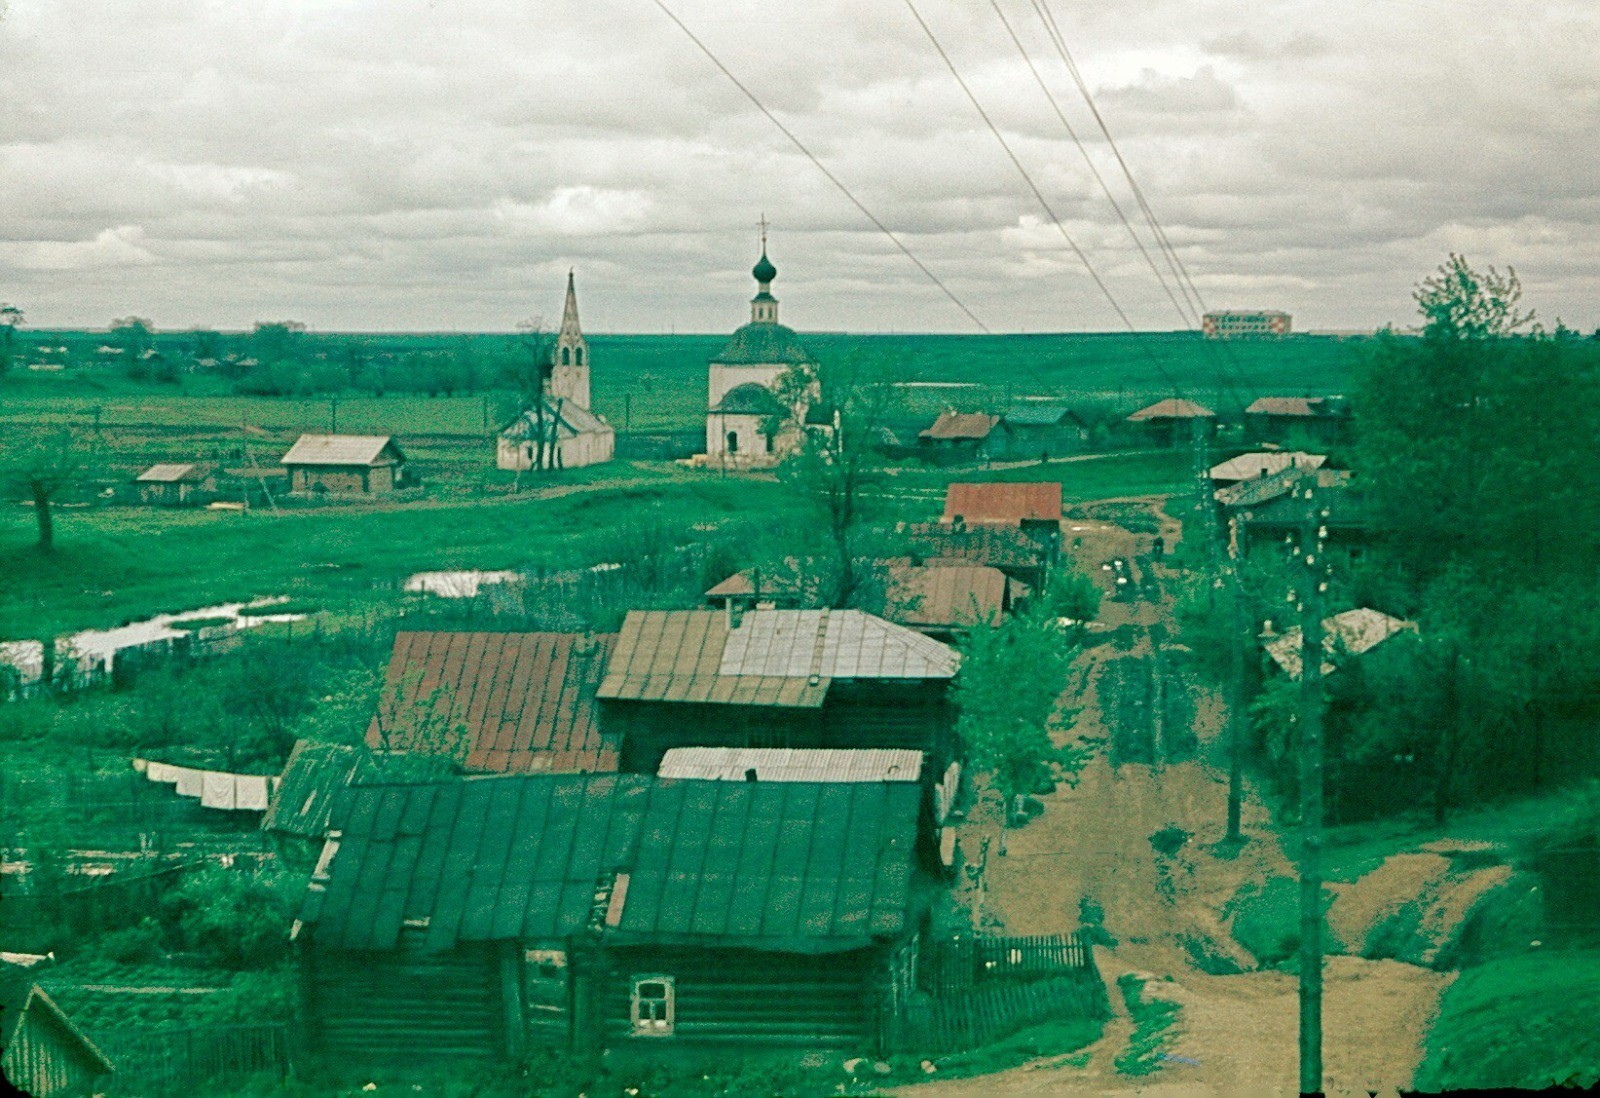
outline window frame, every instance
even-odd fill
[[[667,974],[644,974],[631,976],[630,1018],[634,1036],[655,1037],[671,1037],[675,1031],[675,977]],[[664,1018],[642,1018],[640,1009],[643,1002],[660,1003],[664,1008]],[[665,990],[664,996],[657,998],[642,999],[640,992],[642,987],[650,984],[661,984]]]

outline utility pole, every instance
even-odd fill
[[[338,409],[338,396],[336,392],[330,396],[330,433],[337,433],[338,429],[337,415]]]
[[[1326,586],[1322,557],[1323,521],[1325,514],[1314,491],[1314,478],[1307,478],[1303,496],[1305,516],[1301,534],[1300,556],[1305,571],[1302,590],[1301,685],[1299,713],[1299,773],[1301,802],[1299,1032],[1300,1093],[1322,1093],[1322,1003],[1323,933],[1322,872],[1324,748],[1322,722],[1323,596]]]
[[[1243,593],[1238,560],[1234,558],[1229,567],[1230,639],[1229,751],[1230,758],[1226,842],[1233,844],[1242,844],[1242,782],[1244,742],[1244,647],[1253,632],[1248,633],[1244,614]]]

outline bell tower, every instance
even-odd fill
[[[552,399],[568,401],[587,410],[590,406],[590,379],[589,350],[579,322],[573,273],[570,269],[562,319],[552,352],[552,367],[549,385],[549,395]]]

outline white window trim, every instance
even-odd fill
[[[633,1034],[639,1036],[662,1037],[672,1036],[675,1028],[675,979],[672,975],[650,974],[632,976],[632,988],[630,997]],[[661,1020],[641,1018],[640,986],[650,983],[664,984],[666,991],[664,1002],[666,1016]]]

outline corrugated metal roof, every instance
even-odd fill
[[[200,467],[194,463],[157,463],[138,475],[135,482],[144,483],[172,483],[202,479]]]
[[[1400,632],[1416,632],[1416,625],[1369,608],[1362,608],[1343,612],[1323,620],[1325,661],[1322,666],[1323,674],[1329,674],[1336,670],[1336,660],[1345,656],[1361,655]],[[1265,648],[1269,656],[1294,679],[1299,679],[1302,668],[1302,630],[1296,626],[1266,643]]]
[[[592,926],[596,900],[625,873],[628,890],[606,933],[639,941],[707,938],[797,945],[898,934],[906,926],[921,789],[916,783],[665,782],[641,775],[544,775],[467,779],[444,783],[353,787],[340,798],[332,822],[339,835],[323,880],[314,880],[301,906],[300,919],[323,946],[356,950],[394,948],[405,922],[428,920],[424,947],[441,951],[462,942],[564,938]]]
[[[396,636],[380,707],[367,732],[367,743],[374,748],[385,746],[383,718],[398,725],[388,731],[387,750],[439,751],[442,745],[418,742],[422,727],[459,728],[467,742],[465,769],[482,772],[600,772],[616,770],[620,737],[602,733],[594,695],[617,637],[545,632],[399,632]]]
[[[1208,408],[1193,401],[1177,398],[1167,398],[1134,412],[1127,418],[1131,421],[1139,422],[1157,419],[1197,418],[1215,417],[1215,413]]]
[[[365,752],[353,746],[303,740],[294,745],[262,824],[264,829],[310,838],[321,838],[324,834],[336,795],[347,785],[373,773],[374,765]]]
[[[1326,455],[1295,451],[1259,451],[1238,455],[1212,467],[1208,475],[1213,482],[1233,482],[1250,480],[1280,472],[1293,466],[1302,469],[1317,469],[1327,461]]]
[[[956,564],[897,568],[892,570],[886,610],[888,618],[906,625],[964,627],[998,621],[1005,604],[1007,577],[998,569],[983,565]]]
[[[1260,397],[1253,401],[1245,410],[1247,414],[1257,414],[1302,417],[1313,417],[1323,414],[1324,399],[1305,397]]]
[[[987,437],[999,421],[1000,417],[982,413],[961,413],[946,411],[941,413],[930,427],[921,431],[919,437],[931,440],[980,440]]]
[[[387,450],[391,461],[401,459],[398,447],[394,446],[390,436],[370,436],[302,434],[280,461],[282,465],[345,466],[378,464]]]
[[[857,610],[771,610],[750,611],[728,636],[718,673],[722,675],[841,679],[936,679],[953,677],[960,659],[954,649],[911,630]]]
[[[800,749],[717,747],[685,747],[666,750],[658,770],[658,778],[745,781],[753,769],[757,781],[797,782],[867,782],[890,781],[913,782],[920,780],[924,754],[920,751],[896,749]]]
[[[961,482],[948,484],[946,494],[943,521],[952,522],[958,518],[969,525],[988,524],[1017,525],[1026,520],[1060,521],[1062,516],[1062,488],[1060,482]]]

